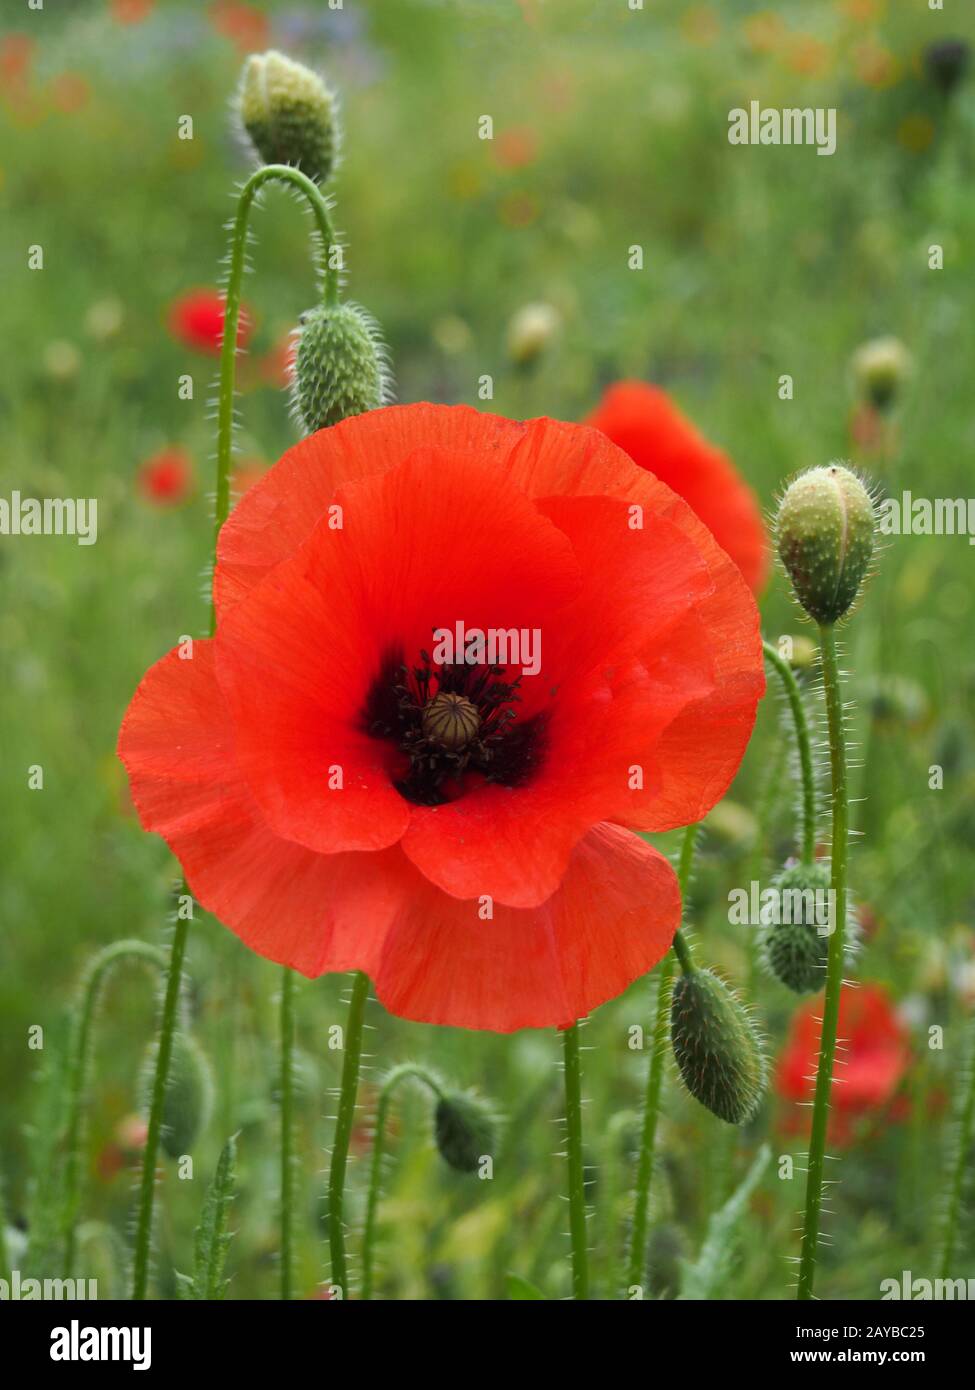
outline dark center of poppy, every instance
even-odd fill
[[[510,681],[503,666],[463,663],[435,664],[426,651],[420,651],[420,664],[408,668],[399,652],[388,652],[368,693],[361,718],[370,736],[392,742],[406,758],[405,770],[395,783],[398,791],[409,801],[424,805],[440,805],[463,796],[465,774],[477,773],[487,780],[512,788],[525,782],[537,766],[543,751],[544,715],[518,719],[520,675]]]

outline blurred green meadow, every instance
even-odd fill
[[[216,361],[173,335],[172,304],[190,289],[218,285],[234,193],[250,167],[231,129],[229,102],[245,54],[272,46],[321,69],[341,95],[345,156],[332,190],[347,251],[347,292],[379,318],[390,347],[400,401],[466,402],[501,414],[582,420],[611,381],[630,376],[662,384],[708,437],[726,449],[767,508],[796,469],[846,457],[892,496],[969,497],[975,456],[975,73],[946,97],[925,69],[924,48],[947,37],[975,41],[975,14],[888,0],[794,0],[629,6],[625,0],[348,0],[345,4],[70,0],[35,11],[8,4],[0,40],[0,195],[2,283],[0,496],[98,498],[98,541],[0,535],[0,1166],[11,1262],[27,1271],[25,1223],[58,1150],[54,1114],[76,982],[95,949],[125,935],[165,945],[177,869],[163,842],[140,831],[114,750],[120,718],[144,669],[207,619]],[[855,757],[851,875],[865,937],[855,974],[888,989],[912,1043],[898,1098],[842,1148],[816,1290],[823,1298],[872,1299],[904,1269],[932,1277],[943,1169],[975,997],[975,765],[972,553],[965,536],[892,536],[844,643]],[[569,1293],[558,1037],[542,1031],[506,1037],[403,1023],[373,1004],[348,1201],[356,1257],[377,1081],[392,1064],[417,1059],[491,1098],[506,1120],[491,1182],[451,1172],[435,1150],[425,1096],[399,1091],[382,1203],[379,1294],[396,1299],[502,1298],[512,1270],[557,1298]],[[281,972],[201,913],[189,937],[190,1025],[213,1070],[213,1106],[186,1181],[166,1159],[157,1199],[154,1293],[173,1298],[223,1140],[240,1131],[229,1298],[277,1296],[277,999]],[[666,1074],[648,1289],[675,1293],[674,1255],[697,1258],[710,1216],[733,1192],[766,1138],[773,1154],[741,1224],[733,1263],[712,1288],[713,1297],[779,1299],[790,1295],[804,1176],[782,1177],[779,1156],[801,1152],[805,1118],[774,1092],[743,1131],[724,1126],[687,1095],[672,1068]],[[771,682],[739,779],[708,821],[687,916],[700,951],[754,1001],[774,1058],[782,1050],[797,1000],[760,970],[752,931],[728,923],[728,891],[768,877],[793,852],[795,796],[778,693]],[[140,1071],[154,1030],[155,988],[148,972],[129,965],[112,977],[98,1021],[85,1150],[81,1270],[121,1295],[139,1152]],[[282,382],[284,342],[314,295],[306,216],[274,189],[260,210],[245,296],[254,327],[239,377],[241,488],[296,439]],[[633,1025],[650,1027],[654,993],[646,979],[594,1014],[582,1038],[597,1290],[616,1295],[647,1053],[630,1047]],[[321,1214],[341,1052],[328,1047],[348,980],[299,981],[300,1197],[298,1293],[316,1298],[329,1270]],[[728,144],[728,110],[749,104],[838,108],[837,151]],[[915,370],[880,435],[857,404],[849,360],[862,341],[891,333],[908,347]],[[551,338],[529,363],[513,360],[508,326],[527,304],[550,305]],[[766,636],[811,636],[777,573],[761,603]],[[175,449],[189,478],[167,495],[144,466]],[[954,1273],[975,1278],[975,1212],[967,1206]],[[815,671],[802,677],[819,729]],[[494,140],[477,138],[483,115],[493,117]]]

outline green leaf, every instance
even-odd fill
[[[507,1273],[505,1284],[508,1299],[517,1301],[532,1300],[546,1300],[546,1295],[526,1278],[515,1273]]]
[[[224,1146],[219,1159],[215,1175],[206,1195],[201,1220],[196,1232],[194,1272],[192,1277],[176,1272],[178,1292],[180,1299],[201,1300],[223,1300],[230,1280],[224,1277],[225,1262],[232,1234],[228,1229],[230,1208],[235,1195],[236,1161],[236,1136],[232,1136]]]
[[[730,1198],[710,1219],[704,1241],[696,1262],[682,1261],[683,1275],[680,1300],[709,1300],[719,1297],[730,1275],[736,1253],[738,1227],[745,1213],[752,1194],[758,1185],[771,1158],[771,1148],[765,1143],[758,1153],[743,1181]]]

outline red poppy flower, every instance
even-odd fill
[[[725,791],[741,760],[764,686],[757,609],[739,573],[685,503],[594,430],[543,420],[517,424],[463,407],[420,405],[375,410],[313,435],[292,448],[243,498],[222,531],[215,578],[217,636],[166,656],[145,676],[124,719],[119,744],[142,823],[170,843],[198,900],[259,953],[314,977],[326,971],[364,970],[390,1011],[416,1020],[498,1030],[567,1024],[619,992],[663,957],[679,921],[679,895],[670,863],[629,830],[658,831],[699,820]],[[476,631],[517,635],[519,650],[476,652]],[[451,653],[446,638],[460,622],[467,640]],[[469,660],[497,656],[493,669]]]
[[[223,295],[215,289],[197,289],[189,292],[177,299],[171,307],[168,320],[170,331],[179,341],[199,352],[215,355],[220,354],[224,329],[225,303]],[[237,347],[244,347],[250,336],[250,315],[242,305],[238,326]]]
[[[885,989],[877,985],[843,985],[840,997],[837,1056],[831,1102],[830,1139],[840,1143],[850,1140],[861,1117],[887,1109],[907,1068],[909,1059],[907,1031],[900,1021]],[[821,997],[802,1006],[793,1018],[788,1043],[779,1058],[776,1088],[785,1100],[804,1103],[813,1100],[820,1045],[823,1001]]]
[[[192,465],[188,454],[180,448],[166,448],[141,465],[138,476],[138,483],[141,493],[151,502],[158,505],[172,505],[183,501],[189,494],[192,484]]]
[[[768,579],[769,549],[758,501],[724,453],[704,439],[661,389],[639,382],[624,381],[608,388],[599,407],[585,422],[602,431],[634,459],[685,499],[739,568],[753,591],[759,593]]]

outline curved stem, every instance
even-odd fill
[[[567,1147],[569,1178],[569,1197],[573,1299],[588,1300],[589,1291],[586,1204],[582,1139],[582,1114],[579,1024],[574,1023],[563,1030]]]
[[[94,1018],[101,989],[112,966],[122,959],[141,959],[165,969],[167,961],[164,953],[154,946],[135,939],[126,939],[111,944],[96,954],[86,970],[73,1023],[66,1088],[67,1096],[67,1119],[65,1133],[65,1237],[64,1258],[65,1276],[70,1278],[73,1270],[76,1246],[76,1226],[80,1202],[82,1126]]]
[[[286,1301],[292,1299],[293,1279],[295,1174],[294,1149],[294,1115],[295,1105],[294,1082],[295,1012],[294,1004],[296,979],[293,971],[285,966],[282,975],[280,1010],[281,1067],[280,1072],[280,1229],[281,1251],[281,1298]]]
[[[941,1238],[940,1277],[945,1280],[950,1279],[956,1244],[956,1228],[961,1207],[965,1180],[975,1127],[975,1017],[971,1023],[967,1062],[966,1087],[958,1120],[949,1172],[947,1197],[944,1210]]]
[[[339,1290],[340,1297],[347,1298],[349,1291],[343,1219],[345,1175],[357,1096],[361,1056],[364,1013],[370,982],[363,972],[355,972],[345,1033],[345,1048],[338,1113],[329,1174],[328,1195],[328,1222],[332,1285]]]
[[[670,1019],[670,1000],[676,952],[668,951],[660,966],[656,1000],[656,1010],[644,1101],[643,1118],[626,1276],[627,1288],[641,1286],[644,1278],[649,1202],[655,1159],[655,1145]],[[686,901],[698,831],[697,824],[686,827],[681,849],[678,872],[682,903]]]
[[[164,1102],[178,1012],[189,923],[188,918],[177,918],[174,930],[159,1036],[141,1178],[133,1262],[133,1300],[144,1300],[147,1291],[156,1172],[161,1134]]]
[[[763,650],[766,659],[780,677],[788,700],[794,724],[802,787],[802,829],[800,846],[801,860],[807,864],[812,863],[815,855],[816,827],[816,803],[814,771],[808,722],[802,694],[792,669],[771,643],[763,640]]]
[[[257,170],[246,182],[241,192],[233,225],[219,377],[216,497],[214,547],[229,510],[235,383],[235,368],[249,215],[257,193],[266,182],[275,181],[291,185],[305,197],[313,213],[319,238],[320,267],[324,305],[333,306],[338,303],[339,271],[331,265],[330,250],[336,241],[327,204],[317,185],[297,169],[287,165],[267,165]],[[211,636],[215,625],[215,613],[211,614]]]
[[[419,1064],[405,1063],[392,1069],[385,1079],[381,1088],[377,1107],[363,1243],[363,1271],[361,1299],[368,1300],[372,1297],[374,1253],[382,1164],[384,1153],[386,1125],[393,1092],[402,1081],[409,1079],[418,1080],[427,1086],[438,1099],[443,1098],[443,1089],[438,1079],[428,1070]]]
[[[834,915],[833,930],[829,942],[821,1040],[809,1147],[804,1226],[801,1250],[797,1295],[800,1300],[812,1299],[822,1203],[825,1149],[836,1046],[840,997],[843,977],[846,912],[848,831],[848,800],[845,734],[834,626],[820,625],[822,663],[830,749],[832,829],[831,858],[831,883]]]

